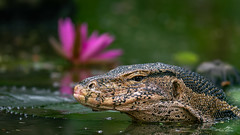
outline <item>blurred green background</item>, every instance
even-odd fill
[[[210,61],[216,59],[220,59],[233,65],[240,69],[240,64],[238,58],[240,58],[240,13],[240,0],[214,0],[210,1],[206,0],[183,0],[185,1],[172,0],[79,0],[0,0],[0,13],[1,17],[0,26],[0,61],[1,71],[5,71],[13,68],[20,68],[28,66],[35,62],[48,63],[55,65],[62,65],[66,64],[63,60],[52,48],[49,42],[49,35],[58,38],[57,29],[57,22],[59,18],[66,17],[71,17],[75,23],[80,23],[84,22],[88,23],[90,32],[97,30],[101,33],[108,32],[115,36],[116,40],[110,48],[122,48],[125,54],[120,58],[121,64],[128,64],[152,62],[161,62],[170,64],[195,66],[204,61]]]
[[[105,134],[121,133],[122,131],[129,132],[128,125],[131,130],[131,121],[124,115],[112,112],[113,121],[106,120],[105,117],[111,117],[108,113],[95,114],[89,109],[86,114],[82,114],[83,109],[72,98],[71,102],[64,104],[52,104],[48,100],[52,101],[63,102],[60,100],[66,92],[72,92],[74,83],[80,81],[86,77],[103,73],[110,69],[94,67],[96,69],[75,69],[53,49],[49,42],[49,37],[53,36],[58,39],[58,18],[70,17],[76,25],[84,22],[88,23],[89,33],[92,33],[95,29],[101,33],[107,32],[115,36],[116,39],[109,49],[118,48],[123,49],[124,53],[119,59],[119,64],[130,64],[154,62],[160,62],[182,66],[186,66],[195,69],[198,65],[204,61],[210,61],[219,59],[232,65],[240,69],[240,65],[239,61],[240,55],[240,0],[122,0],[0,0],[0,97],[1,101],[0,112],[0,124],[4,125],[0,131],[6,133],[20,134],[19,130],[26,134],[46,132],[48,134],[52,129],[54,134],[58,133],[61,134],[65,132],[69,134],[84,133],[96,134],[101,130]],[[175,132],[179,134],[180,128],[184,133],[223,134],[238,134],[239,121],[231,123],[220,123],[213,127],[199,127],[194,125],[189,127],[184,124],[182,130],[179,126],[157,125],[157,129],[153,124],[146,127],[142,125],[133,126],[133,130],[135,134],[141,131],[148,129],[152,130],[152,133],[161,132],[172,133],[171,131]],[[240,101],[239,87],[233,89],[227,95],[239,105]],[[21,106],[30,107],[29,109],[20,109],[16,108],[12,110],[11,104],[19,107],[22,103],[26,103]],[[17,114],[22,112],[28,115],[42,116],[37,118],[31,117],[24,117]],[[41,96],[42,101],[33,100],[35,96]],[[3,106],[11,107],[5,112]],[[39,103],[47,104],[39,108]],[[81,113],[74,114],[75,109]],[[24,100],[19,100],[14,97],[19,97]],[[61,117],[69,119],[54,119]],[[50,115],[51,119],[48,117],[44,118],[44,116]],[[58,90],[59,95],[55,95]],[[127,118],[122,120],[122,116]],[[23,121],[27,124],[19,123]],[[36,105],[35,109],[32,105]]]

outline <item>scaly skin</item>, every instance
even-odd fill
[[[95,110],[116,110],[127,114],[136,121],[145,122],[168,122],[187,121],[208,122],[212,122],[219,120],[230,119],[240,117],[240,112],[238,108],[230,105],[226,102],[224,91],[216,87],[210,82],[198,74],[179,67],[160,63],[149,63],[147,64],[140,64],[125,66],[121,66],[114,69],[105,74],[88,78],[76,85],[74,89],[74,96],[77,101],[84,105],[92,108]]]

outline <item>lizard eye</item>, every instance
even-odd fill
[[[136,76],[132,78],[129,80],[133,80],[138,82],[145,78],[147,76]]]

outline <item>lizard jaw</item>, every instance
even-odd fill
[[[127,106],[140,99],[137,98],[127,98],[124,96],[130,96],[125,94],[115,96],[115,98],[101,95],[104,94],[96,90],[94,90],[86,89],[83,85],[79,84],[74,87],[74,93],[73,95],[75,99],[83,105],[93,108],[95,110],[115,110],[119,110],[116,108],[123,108],[120,106]],[[139,92],[134,92],[133,95],[141,95],[141,93]]]

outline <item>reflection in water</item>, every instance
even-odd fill
[[[61,94],[64,95],[72,95],[73,93],[73,88],[76,83],[81,81],[85,79],[86,78],[97,75],[103,74],[112,69],[118,66],[120,64],[117,62],[114,62],[110,63],[103,63],[106,65],[98,65],[96,69],[96,66],[97,65],[91,65],[95,67],[95,68],[85,68],[73,67],[73,68],[66,71],[65,72],[63,75],[63,76],[60,81],[60,89],[59,89]]]
[[[194,123],[169,123],[149,124],[145,124],[133,123],[127,128],[125,130],[123,133],[123,134],[138,135],[149,135],[176,134],[222,134],[240,134],[240,130],[239,125],[240,120],[232,120],[228,121],[224,121],[217,123],[198,123],[200,124]]]
[[[75,70],[71,70],[66,72],[65,73],[62,78],[60,82],[60,93],[64,95],[72,95],[73,93],[73,87],[74,83],[72,82],[78,82],[84,79],[93,75],[89,69],[73,69]]]
[[[124,132],[124,134],[128,134],[135,135],[135,134],[140,135],[150,135],[169,134],[204,134],[211,133],[213,132],[208,129],[214,124],[208,123],[199,124],[181,123],[172,123],[148,124],[142,124],[132,123]]]
[[[66,76],[65,74],[61,81],[60,84],[61,82],[60,90],[61,94],[65,94],[70,95],[72,94],[72,89],[70,85],[72,81],[71,76],[71,75],[67,73]]]
[[[65,119],[59,118],[54,118],[50,117],[46,118],[42,117],[32,117],[34,116],[25,117],[21,115],[8,114],[4,112],[0,112],[1,117],[0,118],[0,133],[25,134],[87,134],[98,134],[100,130],[103,134],[110,135],[114,134],[133,135],[149,135],[172,134],[240,134],[239,120],[234,120],[227,122],[222,122],[214,124],[208,123],[197,124],[193,123],[165,123],[151,124],[131,123],[125,116],[121,114],[116,112],[100,113],[80,114],[82,115],[70,114],[65,114]],[[110,116],[114,119],[108,121],[105,116]],[[11,117],[11,119],[8,118]]]

